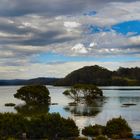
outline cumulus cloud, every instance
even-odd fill
[[[61,76],[69,72],[69,70],[73,70],[82,66],[88,64],[95,64],[86,62],[82,63],[75,62],[62,64],[58,66],[58,70],[63,71],[62,66],[65,67],[65,66],[69,68],[64,71],[62,75],[54,70],[54,66],[50,65],[39,64],[37,58],[43,54],[52,53],[59,54],[67,56],[78,56],[83,58],[83,61],[87,57],[91,56],[96,58],[102,57],[119,56],[140,57],[140,38],[139,33],[133,33],[128,31],[128,34],[125,35],[112,29],[112,26],[116,24],[134,20],[140,20],[140,0],[126,0],[122,2],[122,0],[78,0],[74,1],[64,0],[26,0],[22,1],[16,0],[11,1],[9,0],[1,0],[0,9],[0,74],[3,75],[3,78],[14,77],[28,77],[28,73],[36,77],[35,74],[39,76],[49,76],[53,76],[53,74]],[[42,70],[35,72],[37,66],[38,66]],[[91,25],[95,28],[91,30]],[[44,74],[47,72],[44,70],[47,70],[48,75]],[[73,64],[73,69],[70,69],[69,67],[72,67]],[[85,13],[91,13],[89,14],[83,14]],[[116,65],[120,65],[117,62]],[[10,73],[7,75],[8,71]],[[77,64],[79,67],[76,67]],[[101,63],[103,66],[105,65]]]
[[[37,14],[53,16],[60,15],[66,15],[77,14],[87,10],[88,9],[96,9],[101,8],[107,3],[113,1],[111,0],[85,0],[87,1],[81,0],[72,1],[66,0],[39,0],[41,1],[35,0],[26,0],[22,1],[16,0],[10,1],[12,0],[1,0],[0,11],[0,15],[3,16],[21,16],[29,14]],[[129,2],[131,0],[125,0],[125,2]],[[117,2],[120,1],[122,0],[113,0]]]
[[[90,47],[97,47],[97,43],[95,42],[91,42],[89,46]]]
[[[77,53],[80,54],[78,53],[83,54],[89,53],[88,52],[84,45],[79,43],[80,44],[77,44],[73,47],[70,49],[75,52],[73,53]]]
[[[34,64],[31,64],[25,67],[23,66],[19,66],[18,68],[15,66],[11,66],[1,67],[0,65],[0,71],[1,79],[9,79],[9,77],[14,79],[16,78],[20,78],[25,79],[39,77],[62,77],[66,76],[66,75],[74,70],[78,69],[85,66],[98,65],[102,66],[111,70],[115,70],[119,68],[119,66],[131,67],[135,67],[140,65],[140,62],[135,61],[121,62],[98,62],[94,61],[90,62],[88,61],[85,61],[81,62],[71,62],[61,63],[43,64],[38,63]]]
[[[136,45],[140,45],[140,36],[135,36],[130,38],[130,42]]]
[[[70,28],[75,28],[80,26],[80,24],[76,22],[65,21],[64,24],[65,27]]]

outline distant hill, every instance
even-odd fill
[[[1,86],[4,85],[2,86],[7,85],[24,85],[37,84],[52,85],[58,80],[60,79],[56,78],[46,78],[40,77],[42,78],[38,78],[26,80],[19,79],[11,80],[0,80],[0,84]]]
[[[0,80],[0,85],[20,85],[39,84],[50,85],[63,86],[69,86],[80,83],[81,84],[94,84],[98,86],[140,86],[140,68],[137,67],[133,68],[125,68],[121,67],[117,70],[115,71],[111,71],[107,69],[97,65],[93,65],[95,66],[86,66],[72,72],[65,77],[60,79],[56,78],[46,78],[42,77],[33,79],[25,80],[20,79],[12,80]]]
[[[93,65],[95,66],[86,66],[80,69],[74,71],[69,74],[64,78],[57,81],[56,81],[55,85],[60,86],[70,86],[78,83],[85,84],[94,84],[100,86],[135,86],[140,85],[140,68],[136,67],[137,68],[124,68],[120,67],[119,69],[115,71],[111,71],[105,68],[101,67],[97,65]]]

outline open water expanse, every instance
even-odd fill
[[[79,127],[80,129],[90,124],[100,124],[105,125],[108,120],[114,117],[122,116],[122,117],[126,119],[133,130],[133,132],[137,134],[140,133],[140,87],[102,87],[105,98],[106,99],[95,101],[91,104],[86,103],[88,104],[83,103],[76,105],[78,106],[70,105],[68,104],[74,101],[73,100],[66,97],[62,94],[66,87],[61,87],[47,86],[50,92],[51,99],[52,103],[56,103],[58,104],[51,105],[49,108],[49,112],[58,112],[64,117],[71,117],[76,123]],[[15,103],[16,105],[23,104],[23,102],[14,98],[13,96],[20,87],[21,86],[1,86],[0,89],[0,112],[17,112],[17,110],[13,107],[5,107],[5,103]],[[133,104],[131,105],[124,105],[126,104]]]

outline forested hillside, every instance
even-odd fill
[[[137,68],[125,68],[121,67],[117,70],[115,71],[111,71],[105,68],[101,67],[97,65],[93,65],[95,66],[87,66],[80,69],[74,71],[69,74],[64,78],[60,80],[59,79],[56,83],[56,85],[62,86],[60,85],[66,86],[70,86],[78,83],[85,84],[94,84],[100,86],[131,86],[140,85],[140,68],[136,67]]]

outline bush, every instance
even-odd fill
[[[29,119],[28,118],[18,114],[8,113],[2,114],[1,112],[0,117],[0,132],[1,140],[2,138],[7,140],[8,137],[17,138],[17,139],[21,139],[22,134],[25,133],[29,139],[39,139],[46,138],[49,140],[56,139],[54,138],[61,137],[67,138],[70,137],[76,137],[79,135],[79,131],[77,126],[76,126],[74,121],[70,119],[66,119],[61,117],[60,115],[55,113],[53,114],[42,115],[33,117]]]
[[[79,137],[77,138],[73,139],[75,140],[89,140],[87,138],[83,137]]]
[[[18,140],[12,137],[10,137],[6,139],[9,140]]]
[[[42,104],[48,104],[50,102],[49,91],[46,87],[47,86],[39,85],[27,85],[29,86],[24,86],[19,89],[15,95],[14,93],[14,97],[22,100],[26,102],[28,104],[33,103],[37,104],[35,103]]]
[[[97,140],[108,140],[108,138],[102,135],[98,136],[94,139]]]
[[[132,136],[132,131],[130,127],[126,121],[126,120],[120,117],[118,118],[113,118],[113,119],[108,121],[106,125],[106,130],[105,130],[107,135],[110,137],[112,137],[116,136],[120,138],[127,138],[131,136]]]
[[[94,135],[94,131],[91,125],[86,127],[82,130],[82,134],[86,136],[93,136]]]
[[[20,115],[11,113],[6,113],[4,114],[0,113],[0,136],[4,139],[8,139],[8,137],[16,138],[15,137],[21,138],[19,137],[23,134],[22,133],[27,131],[28,122],[29,121]]]
[[[105,133],[105,126],[103,126],[95,124],[96,125],[86,127],[82,130],[82,134],[84,134],[86,136],[97,136]]]

